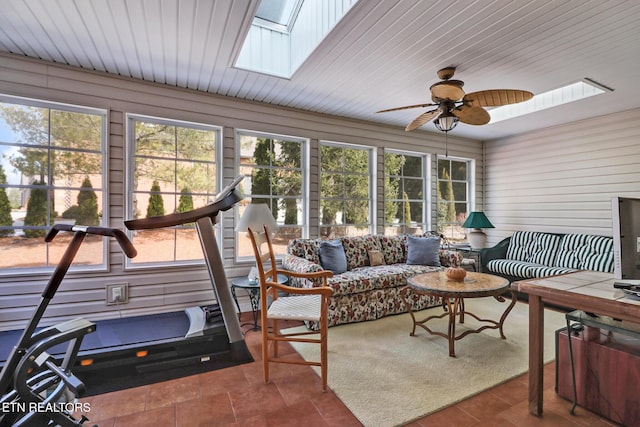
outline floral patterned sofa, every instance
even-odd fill
[[[347,272],[335,274],[327,283],[334,290],[329,302],[328,315],[329,326],[377,319],[388,315],[406,312],[406,308],[400,292],[406,285],[408,278],[416,274],[443,270],[449,266],[459,266],[463,256],[455,251],[439,249],[440,266],[420,265],[407,265],[407,235],[385,236],[368,235],[362,236],[340,238],[347,259]],[[319,253],[320,239],[296,239],[290,241],[282,261],[284,269],[302,273],[322,270]],[[413,295],[412,310],[419,310],[441,304],[440,298]],[[292,278],[289,284],[296,287],[311,287],[317,285],[306,279]],[[370,251],[379,251],[382,255],[382,265],[370,266]],[[317,324],[307,323],[308,328],[317,329]],[[432,234],[423,237],[434,237]]]

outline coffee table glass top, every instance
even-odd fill
[[[468,272],[463,281],[453,281],[446,276],[444,271],[440,272],[435,272],[419,274],[408,279],[408,285],[415,290],[441,296],[458,297],[479,297],[495,295],[497,291],[509,289],[509,281],[503,277],[482,273],[472,272]]]

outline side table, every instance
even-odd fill
[[[474,272],[482,272],[481,253],[481,249],[474,249],[469,245],[460,245],[452,244],[451,249],[463,254],[463,258],[462,267],[468,266],[472,268]]]
[[[231,280],[231,293],[238,311],[238,316],[240,319],[241,311],[237,297],[236,289],[244,289],[249,297],[253,316],[253,328],[249,329],[251,331],[256,331],[260,330],[260,326],[258,324],[258,312],[260,308],[260,288],[258,280],[252,281],[246,276],[244,277],[235,278]],[[283,284],[288,284],[288,276],[282,274],[278,274],[277,279],[278,283]],[[240,326],[251,325],[251,323],[245,323]]]

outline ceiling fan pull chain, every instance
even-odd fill
[[[445,131],[445,157],[448,157],[448,131]]]

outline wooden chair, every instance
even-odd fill
[[[277,269],[268,227],[263,226],[264,233],[257,234],[249,228],[248,232],[254,252],[258,269],[260,285],[260,298],[263,370],[265,383],[269,382],[269,362],[278,363],[288,363],[319,366],[321,370],[322,390],[327,391],[327,338],[328,324],[327,315],[328,299],[332,294],[332,289],[327,286],[327,279],[333,275],[331,271],[325,271],[303,274]],[[315,343],[320,345],[320,361],[310,361],[278,357],[278,343],[282,341]],[[306,331],[295,333],[282,334],[279,328],[279,320],[319,321],[320,331]],[[322,280],[323,286],[311,288],[297,288],[278,283],[277,278],[278,274],[294,277]],[[319,333],[321,337],[317,338],[308,337]],[[273,353],[268,352],[272,343]],[[283,297],[283,292],[288,294]]]

